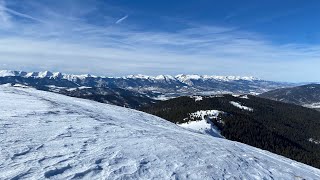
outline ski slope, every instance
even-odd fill
[[[242,144],[219,138],[214,138],[207,135],[192,132],[157,117],[133,110],[89,101],[36,90],[28,88],[0,86],[0,179],[112,179],[240,179],[320,179],[320,170],[311,167],[268,152]]]

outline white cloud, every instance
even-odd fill
[[[3,8],[4,10],[5,11],[10,14],[24,18],[39,22],[44,23],[46,22],[42,20],[31,16],[30,15],[19,12],[16,11],[8,8],[3,7],[5,8]]]
[[[121,23],[129,17],[130,16],[126,15],[125,16],[121,18],[116,21],[116,24],[120,24]]]
[[[141,73],[153,75],[160,74],[195,73],[204,74],[231,75],[251,75],[266,79],[296,81],[316,81],[320,74],[317,67],[320,67],[320,47],[315,45],[285,44],[281,45],[272,43],[256,33],[241,31],[231,27],[223,27],[196,25],[185,25],[185,28],[174,32],[162,31],[149,31],[127,23],[122,26],[112,26],[115,18],[102,16],[106,25],[97,25],[87,22],[85,18],[95,10],[94,6],[77,13],[65,13],[69,11],[60,8],[54,11],[48,7],[41,6],[37,11],[28,13],[20,12],[14,15],[34,20],[34,23],[22,23],[13,17],[9,21],[17,26],[10,31],[13,35],[0,34],[0,69],[35,70],[54,70],[73,73],[88,73],[100,75],[120,75]],[[78,12],[76,5],[72,5],[74,11]],[[43,19],[45,19],[46,23],[36,23]],[[119,23],[128,17],[124,16]],[[2,13],[0,4],[0,19]],[[14,10],[10,9],[12,16]],[[7,11],[3,11],[8,16]]]
[[[11,24],[11,20],[10,20],[11,18],[9,14],[7,13],[6,8],[6,2],[4,0],[0,0],[0,28],[6,28],[10,26]]]

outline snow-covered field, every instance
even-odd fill
[[[217,110],[201,110],[196,112],[190,114],[190,119],[191,117],[192,121],[186,123],[180,124],[177,125],[181,126],[181,127],[189,129],[194,130],[201,133],[208,134],[214,137],[223,137],[221,134],[221,133],[217,127],[209,120],[212,119],[217,119],[220,113],[225,113]]]
[[[189,131],[162,119],[137,111],[99,103],[26,88],[0,86],[0,179],[43,179],[47,178],[58,179],[203,179],[320,179],[320,170],[311,167],[265,151],[242,144]]]

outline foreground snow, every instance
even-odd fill
[[[0,138],[1,142],[0,151],[0,179],[17,179],[21,178],[34,179],[52,178],[57,179],[118,179],[244,179],[320,179],[320,170],[311,167],[246,145],[189,131],[159,118],[141,112],[114,106],[73,98],[51,93],[26,88],[2,87],[0,89]]]

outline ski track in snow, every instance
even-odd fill
[[[133,110],[99,103],[26,88],[19,88],[0,86],[0,179],[140,179],[264,179],[320,179],[320,170],[259,149],[242,144],[189,131],[157,117]]]

